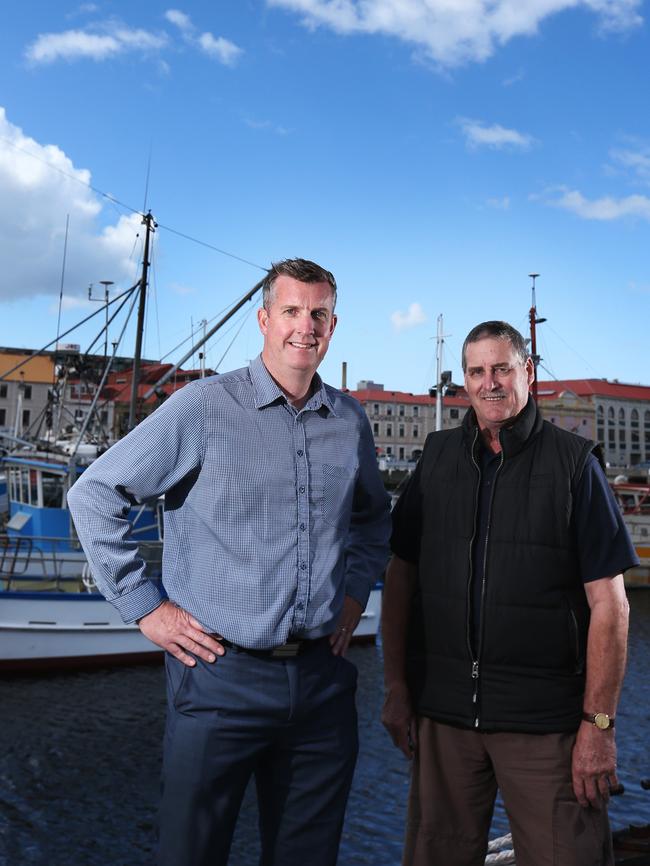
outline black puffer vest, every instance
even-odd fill
[[[595,443],[543,422],[531,398],[513,425],[501,430],[502,460],[494,482],[489,518],[479,637],[474,647],[470,637],[472,554],[480,480],[478,430],[473,410],[467,414],[462,427],[429,435],[421,459],[422,541],[420,546],[418,592],[414,601],[410,632],[409,677],[419,713],[446,723],[488,731],[556,732],[577,729],[581,716],[589,610],[580,576],[572,523],[573,492]]]

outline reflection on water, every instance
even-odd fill
[[[3,745],[0,754],[0,866],[67,866],[72,861],[88,866],[149,866],[153,863],[161,742],[164,718],[163,668],[138,667],[0,680],[0,733]],[[408,779],[407,762],[390,742],[378,721],[382,702],[381,648],[357,647],[350,654],[359,669],[360,758],[348,810],[339,862],[344,866],[397,866],[400,860]],[[650,665],[650,592],[638,591],[631,594],[632,616],[628,673],[617,719],[620,776],[627,794],[613,801],[610,811],[614,827],[650,820],[650,793],[640,790],[639,779],[650,775],[647,740],[650,729]],[[233,845],[232,866],[256,866],[258,853],[254,797],[248,792]],[[494,836],[508,829],[503,809],[498,805],[494,823]]]

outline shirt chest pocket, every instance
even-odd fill
[[[318,514],[328,524],[338,529],[348,529],[351,514],[356,476],[356,467],[330,464],[323,464],[316,468],[316,477],[313,482],[316,496],[316,506]]]

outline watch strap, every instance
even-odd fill
[[[615,718],[611,717],[607,714],[602,712],[592,713],[583,712],[582,717],[583,720],[589,722],[601,730],[607,730],[614,727],[615,722]]]

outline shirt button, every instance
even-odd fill
[[[305,487],[304,486],[300,486],[299,489],[299,491],[302,495],[305,491]]]
[[[305,531],[306,527],[304,523],[301,523],[299,527],[300,531]]]
[[[302,611],[304,608],[304,604],[301,602],[299,602],[296,606],[297,609]]]
[[[302,562],[300,565],[301,570],[306,570],[307,566],[305,562]]]
[[[304,452],[302,451],[304,450],[300,449],[297,451],[297,455],[301,457],[302,457]]]

